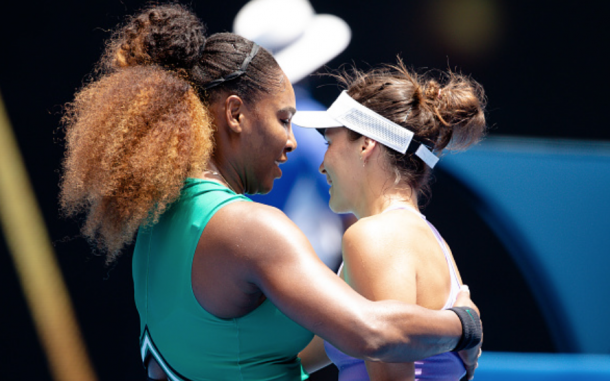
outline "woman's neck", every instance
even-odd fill
[[[228,166],[222,167],[215,159],[211,158],[204,169],[199,176],[200,178],[220,183],[226,186],[234,192],[238,194],[244,194],[244,188],[235,172],[230,169],[232,167]]]
[[[408,185],[401,183],[394,185],[395,181],[393,177],[394,173],[383,173],[379,171],[368,172],[362,184],[361,191],[352,211],[358,219],[372,216],[381,213],[393,205],[405,205],[419,211],[418,205],[417,192]]]
[[[394,188],[392,189],[387,189],[375,197],[371,197],[363,200],[359,203],[359,207],[355,208],[354,213],[358,219],[368,217],[382,213],[387,209],[393,206],[402,205],[410,207],[419,212],[416,193],[411,188],[405,189]]]

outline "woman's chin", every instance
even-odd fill
[[[273,188],[273,179],[270,184],[264,183],[266,184],[260,184],[258,189],[256,193],[259,194],[266,194],[270,192]]]
[[[349,213],[350,212],[347,207],[346,207],[335,200],[334,200],[332,194],[329,203],[329,207],[334,213],[339,214]]]

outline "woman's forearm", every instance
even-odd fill
[[[368,335],[367,353],[359,356],[369,360],[389,362],[405,362],[419,360],[435,355],[453,350],[457,345],[462,335],[462,325],[456,314],[451,311],[437,311],[393,301],[385,301],[383,302],[375,302],[376,305],[372,312],[376,316],[370,319],[374,321]]]
[[[462,327],[459,319],[454,312],[429,310],[413,304],[395,301],[384,301],[374,302],[365,298],[338,277],[316,257],[305,237],[292,222],[279,212],[267,207],[247,204],[241,208],[257,209],[250,213],[241,213],[240,230],[250,243],[243,254],[234,254],[234,257],[245,258],[246,277],[262,291],[272,303],[292,320],[328,341],[343,352],[357,358],[389,362],[405,362],[417,360],[452,350],[456,347],[462,335]],[[252,216],[252,221],[242,216]],[[230,221],[235,226],[235,219]],[[234,245],[230,250],[237,250]]]

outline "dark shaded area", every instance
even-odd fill
[[[111,380],[115,379],[136,380],[145,378],[144,368],[141,364],[139,349],[139,320],[133,301],[133,285],[131,279],[131,255],[126,255],[112,267],[107,267],[104,263],[104,258],[90,254],[92,249],[81,239],[62,243],[56,243],[56,251],[60,257],[62,266],[65,270],[64,277],[70,290],[91,359],[100,380]],[[64,256],[60,253],[74,253],[75,255]]]
[[[480,53],[461,51],[438,36],[438,30],[443,28],[445,20],[432,17],[434,7],[453,3],[446,0],[404,2],[355,0],[351,2],[314,0],[313,4],[317,12],[334,14],[343,18],[352,28],[352,42],[346,52],[327,65],[334,70],[341,64],[353,62],[360,67],[382,63],[394,63],[398,53],[414,68],[454,69],[470,75],[483,85],[489,98],[488,119],[493,127],[492,134],[610,140],[610,132],[602,118],[607,98],[604,94],[609,82],[600,65],[607,61],[601,41],[608,41],[610,33],[606,25],[604,6],[602,2],[588,1],[576,3],[565,1],[497,1],[453,0],[454,3],[469,3],[492,4],[498,12],[497,35],[494,45]],[[314,96],[327,104],[333,101],[337,94],[335,86],[325,86],[314,91]],[[473,13],[472,20],[463,15],[465,23],[475,23],[481,15]],[[314,86],[331,82],[314,78]]]
[[[356,0],[311,1],[317,12],[335,14],[348,22],[353,30],[352,44],[345,52],[328,64],[331,69],[352,61],[360,67],[382,63],[393,63],[398,53],[413,67],[455,68],[471,75],[484,85],[489,98],[489,119],[493,134],[610,140],[610,131],[601,111],[605,109],[607,80],[599,65],[605,62],[603,44],[610,35],[601,2],[495,1],[501,15],[496,24],[501,28],[493,46],[482,53],[459,50],[436,29],[440,24],[429,4],[443,4],[442,0],[405,2]],[[133,303],[130,255],[125,255],[113,269],[105,268],[103,259],[92,255],[90,246],[78,235],[77,222],[60,219],[57,210],[57,187],[62,146],[54,142],[62,105],[70,99],[100,55],[107,33],[124,15],[133,13],[144,2],[123,0],[50,2],[4,2],[1,7],[4,19],[0,26],[0,90],[6,106],[73,301],[89,352],[100,380],[144,380],[138,352],[139,321]],[[446,173],[438,171],[431,202],[425,212],[451,245],[465,281],[470,285],[475,300],[485,315],[485,349],[508,351],[555,351],[531,293],[509,255],[472,208],[470,196]],[[3,237],[0,246],[0,282],[3,304],[0,327],[0,347],[3,378],[19,380],[50,380],[46,360],[38,340]],[[233,18],[244,2],[220,2],[198,1],[193,6],[211,32],[230,31]],[[308,81],[316,98],[328,105],[339,92],[328,78],[311,77]],[[326,377],[318,376],[313,380],[335,379],[330,369]]]
[[[481,310],[485,326],[485,349],[495,351],[540,352],[555,352],[556,348],[554,344],[541,312],[527,283],[512,257],[481,217],[475,210],[478,204],[474,194],[446,171],[436,170],[430,202],[423,212],[441,233],[451,248],[460,271],[463,282],[469,285],[473,299]]]

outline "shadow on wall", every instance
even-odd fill
[[[541,311],[558,352],[601,353],[609,354],[610,327],[607,323],[610,312],[610,307],[605,303],[610,297],[610,291],[606,279],[610,269],[610,238],[606,231],[610,223],[610,203],[607,199],[610,188],[610,143],[505,138],[491,138],[466,153],[444,157],[440,167],[457,180],[470,192],[469,199],[476,210],[507,249],[531,290]],[[499,280],[483,286],[492,290],[511,288],[510,284],[501,284],[504,265],[478,269],[486,274],[472,276]],[[504,312],[513,320],[523,313],[524,308],[512,308]],[[495,300],[491,310],[501,307],[506,300]],[[519,336],[526,324],[510,329]],[[514,295],[513,299],[517,302],[522,295]],[[496,253],[484,253],[493,258]]]

